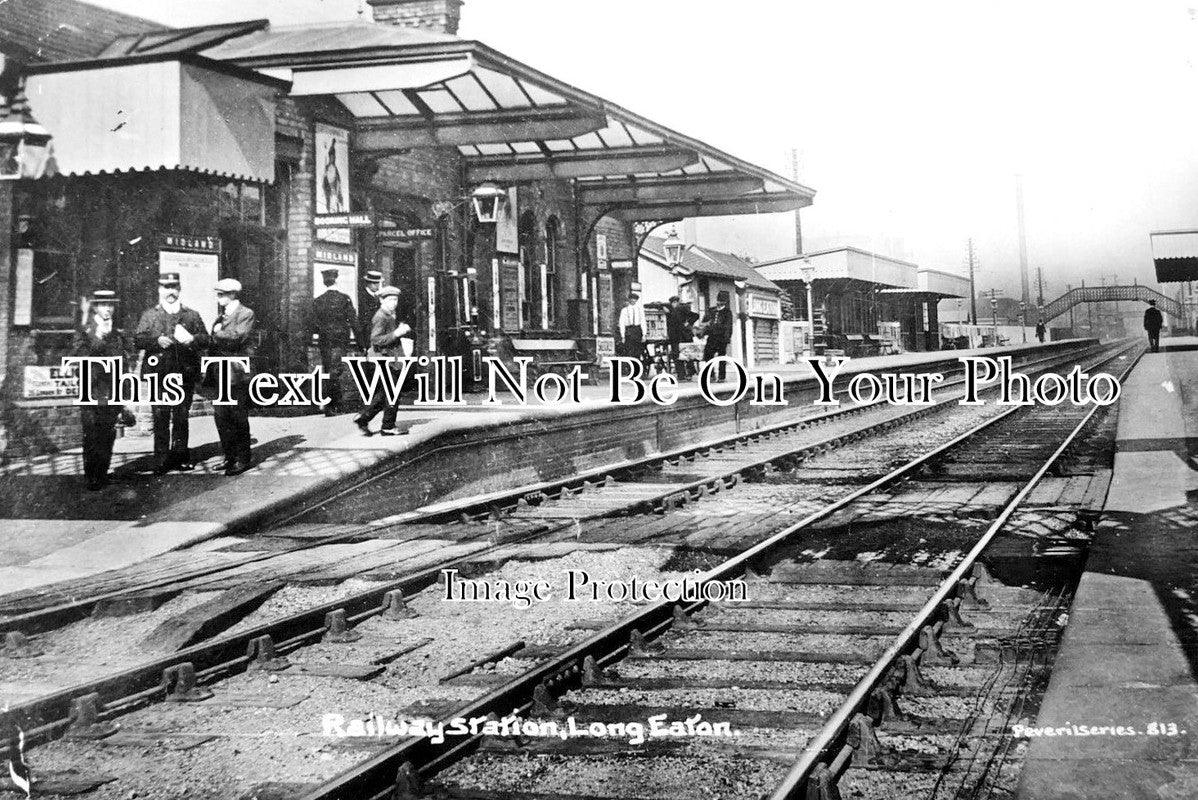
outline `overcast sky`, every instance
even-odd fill
[[[1029,264],[1043,268],[1050,298],[1081,279],[1154,282],[1148,231],[1198,227],[1198,9],[1172,0],[1117,2],[813,2],[794,0],[607,0],[600,4],[551,0],[466,0],[460,34],[718,147],[789,176],[792,147],[801,151],[800,181],[818,191],[814,206],[802,213],[808,250],[849,243],[952,272],[963,270],[967,238],[974,237],[980,266],[977,285],[1019,291],[1015,174],[1023,175]],[[180,26],[263,16],[281,24],[358,17],[359,0],[96,0],[99,4]],[[764,259],[793,253],[793,215],[702,224],[702,242]]]

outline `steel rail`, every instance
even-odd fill
[[[512,545],[536,540],[547,534],[542,530],[496,543],[476,552],[435,564],[354,595],[325,603],[236,634],[225,635],[94,681],[76,685],[11,707],[0,714],[0,726],[13,723],[25,730],[27,743],[32,746],[53,738],[69,724],[73,703],[83,696],[97,694],[102,718],[110,718],[131,711],[166,694],[162,673],[173,667],[191,663],[201,680],[242,670],[250,660],[245,655],[255,639],[271,636],[281,656],[319,639],[325,630],[325,615],[343,609],[354,624],[385,611],[387,593],[400,589],[406,596],[434,584],[443,569],[462,568],[485,560],[487,555]],[[808,516],[797,525],[804,527],[829,515],[881,484],[893,480],[972,434],[1020,408],[1016,406],[918,460]],[[824,448],[860,432],[840,434],[796,449],[792,453],[773,455],[762,462],[784,459],[802,451]],[[864,427],[863,431],[885,426],[929,412],[929,407],[921,407],[902,415]],[[1069,362],[1079,354],[1074,353],[1045,360]],[[735,437],[741,439],[765,435],[766,431],[760,430]],[[841,415],[859,413],[862,407],[852,407],[838,411]],[[746,556],[762,553],[762,543],[746,552]],[[783,425],[811,424],[812,417]],[[956,398],[948,398],[938,405],[947,406]],[[766,541],[777,540],[785,531]]]
[[[451,516],[471,515],[472,509],[480,516],[513,506],[519,498],[541,493],[548,494],[570,487],[582,485],[589,480],[646,468],[662,462],[688,457],[706,450],[721,448],[756,438],[800,430],[865,413],[885,404],[884,398],[873,401],[770,425],[731,436],[586,471],[559,480],[530,485],[485,496],[468,498],[435,505],[387,519],[386,524],[363,523],[338,533],[304,542],[285,552],[289,554],[344,542],[367,535],[373,536],[399,525],[438,521]],[[58,628],[87,617],[99,603],[146,592],[187,581],[219,574],[279,557],[277,552],[265,552],[236,559],[222,564],[182,571],[162,578],[124,588],[73,598],[66,602],[0,618],[0,631],[30,635]],[[1095,347],[1087,347],[1080,353],[1068,352],[1031,360],[1020,366],[1041,370],[1089,354]],[[935,404],[919,408],[880,424],[893,424],[934,412],[952,403],[953,397]],[[879,426],[866,426],[859,430],[795,450],[796,455],[816,447],[834,446],[838,440],[867,434]],[[678,485],[675,493],[693,491],[714,478]],[[384,476],[371,476],[344,491],[351,491]],[[964,384],[963,378],[941,385],[941,390]],[[410,462],[389,469],[400,470]],[[310,513],[311,507],[296,515]],[[770,460],[779,460],[788,456],[777,456]],[[325,498],[321,504],[336,498]]]
[[[524,712],[532,706],[534,693],[539,689],[550,691],[578,681],[589,658],[601,666],[617,661],[631,648],[631,639],[638,633],[640,638],[652,639],[671,626],[676,608],[689,615],[705,606],[707,602],[659,601],[613,624],[547,662],[528,671],[439,720],[447,726],[455,719],[475,720]],[[410,739],[393,746],[303,795],[301,800],[381,800],[393,794],[398,776],[416,777],[432,774],[476,746],[482,734],[473,734],[456,741],[449,735],[438,745],[425,738]],[[795,534],[828,517],[862,497],[900,479],[1027,406],[1016,406],[984,421],[946,443],[816,511],[694,579],[699,586],[743,575],[757,560],[788,543]],[[1132,348],[1127,346],[1095,364],[1103,364]]]
[[[1084,416],[1061,444],[1006,506],[986,531],[941,584],[932,596],[865,675],[808,746],[786,777],[770,796],[770,800],[793,800],[806,796],[809,781],[817,766],[825,760],[834,748],[838,751],[843,747],[851,721],[868,700],[870,695],[895,666],[901,656],[907,653],[917,641],[920,631],[940,614],[942,605],[956,592],[981,555],[1005,526],[1017,509],[1086,427],[1102,407],[1094,406]],[[1120,381],[1134,368],[1143,352],[1141,352],[1119,377]],[[835,781],[839,771],[829,768]],[[844,762],[837,752],[835,761]]]

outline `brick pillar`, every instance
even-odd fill
[[[415,28],[456,35],[459,25],[463,0],[366,0],[372,8],[372,15],[376,22],[404,27]]]

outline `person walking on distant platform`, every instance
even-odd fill
[[[726,291],[721,291],[717,294],[716,305],[709,310],[704,321],[707,335],[703,356],[704,363],[718,356],[726,356],[728,347],[733,334],[733,320],[732,313],[729,308],[730,294]],[[726,380],[726,362],[721,361],[718,367],[718,381],[722,382]]]
[[[80,411],[83,440],[84,473],[88,490],[95,491],[106,486],[116,432],[115,428],[123,409],[116,401],[114,388],[118,377],[94,364],[90,371],[90,389],[95,405],[80,405]],[[83,357],[129,357],[128,343],[123,334],[115,327],[113,317],[118,300],[114,292],[109,290],[96,290],[90,300],[83,303],[84,324],[76,333],[72,349],[72,355]]]
[[[343,395],[341,382],[346,366],[343,360],[350,346],[351,334],[358,322],[352,300],[349,296],[335,288],[339,273],[338,269],[329,267],[321,270],[325,291],[314,300],[310,325],[311,331],[317,338],[322,368],[329,381],[328,404],[322,409],[325,416],[332,416],[341,411]]]
[[[135,347],[146,352],[142,369],[143,375],[156,374],[161,381],[169,374],[178,373],[182,376],[183,401],[176,405],[155,405],[152,410],[155,464],[154,473],[161,476],[172,469],[187,471],[194,469],[189,448],[189,414],[196,385],[200,378],[200,354],[209,344],[208,330],[198,312],[182,304],[180,300],[181,283],[178,272],[167,272],[159,275],[159,304],[143,312],[134,335]]]
[[[1036,337],[1041,344],[1045,341],[1046,327],[1044,319],[1040,319],[1037,323],[1035,330]]]
[[[1159,345],[1160,331],[1163,325],[1163,318],[1161,313],[1156,307],[1156,302],[1153,300],[1148,300],[1149,307],[1144,314],[1143,326],[1148,336],[1150,346],[1153,353],[1159,353]]]

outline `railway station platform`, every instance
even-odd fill
[[[151,476],[152,446],[150,437],[118,438],[113,461],[113,482],[101,492],[84,490],[80,449],[0,464],[0,594],[32,588],[125,566],[167,551],[195,545],[216,537],[252,531],[263,523],[330,497],[342,519],[353,518],[355,503],[367,509],[358,521],[369,522],[380,506],[398,514],[467,497],[478,497],[617,466],[636,458],[694,445],[823,410],[810,404],[817,388],[808,364],[761,368],[784,379],[789,406],[751,407],[747,400],[723,408],[704,401],[693,382],[681,385],[675,406],[622,406],[609,403],[609,385],[583,386],[581,404],[482,405],[475,395],[465,407],[402,406],[398,421],[407,436],[363,438],[348,414],[332,418],[317,415],[290,417],[251,416],[255,469],[230,479],[217,468],[222,460],[212,417],[193,417],[191,439],[197,468],[191,472]],[[1017,361],[1079,345],[1076,341],[854,359],[840,373],[948,371],[961,355],[1013,356]]]
[[[1144,355],[1124,385],[1119,418],[1114,473],[1101,524],[1096,533],[1047,690],[1035,722],[1021,721],[1033,727],[1018,796],[1022,800],[1072,800],[1076,798],[1198,798],[1198,337],[1163,339],[1161,353]]]

